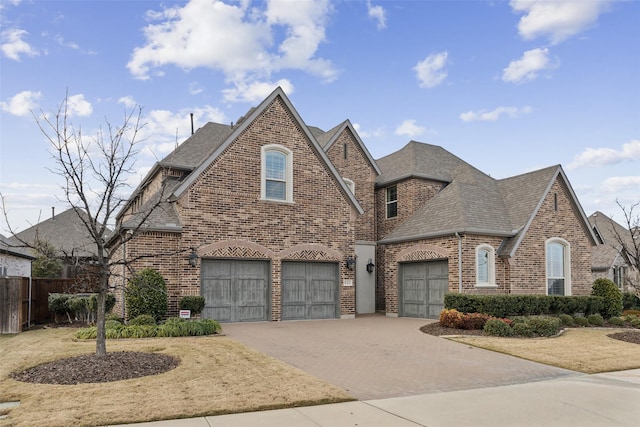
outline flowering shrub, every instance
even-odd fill
[[[461,328],[462,322],[462,313],[454,309],[445,309],[441,311],[439,318],[440,325],[444,327],[455,328]]]

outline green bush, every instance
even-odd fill
[[[640,310],[640,298],[633,293],[629,292],[625,292],[624,294],[623,292],[623,309],[626,310]]]
[[[514,322],[512,325],[513,333],[518,336],[525,337],[532,337],[534,336],[534,332],[532,327],[526,322]]]
[[[106,313],[105,317],[105,321],[115,321],[121,323],[119,324],[124,324],[124,319],[117,314],[115,313]]]
[[[556,335],[560,332],[561,326],[561,322],[559,318],[546,316],[534,316],[527,319],[527,324],[532,330],[534,335],[547,337]]]
[[[562,325],[565,326],[569,326],[567,327],[573,326],[575,322],[574,321],[573,317],[567,314],[560,314],[559,317],[560,320]]]
[[[615,326],[623,326],[625,325],[625,321],[620,317],[610,317],[612,318],[608,319],[608,323]]]
[[[204,297],[200,296],[183,296],[180,301],[180,309],[185,310],[190,310],[192,314],[197,314],[201,313],[205,305],[205,301]]]
[[[599,278],[594,281],[591,293],[592,296],[598,296],[604,298],[604,305],[600,311],[600,313],[604,318],[608,318],[621,315],[623,310],[623,298],[621,292],[613,281],[605,278]]]
[[[127,325],[134,325],[138,326],[143,325],[155,325],[156,321],[154,317],[150,315],[146,314],[142,314],[142,315],[137,316],[129,321]]]
[[[106,325],[106,339],[113,339],[138,338],[161,337],[198,336],[218,334],[222,329],[217,321],[206,319],[187,321],[183,319],[173,318],[160,325],[123,325],[116,321],[110,320]],[[97,329],[94,325],[93,327],[80,329],[76,334],[76,339],[96,339]]]
[[[167,289],[165,281],[160,273],[152,269],[143,269],[135,274],[128,283],[125,295],[125,304],[128,318],[134,318],[140,315],[145,314],[153,316],[156,321],[161,319],[166,313],[168,308],[167,295]]]
[[[485,322],[483,329],[484,333],[493,336],[505,337],[509,337],[514,335],[514,331],[508,324],[501,320],[497,319],[490,319]]]
[[[589,322],[587,318],[585,317],[580,316],[576,316],[575,318],[574,316],[574,321],[575,325],[582,327],[585,327],[589,325]]]
[[[631,327],[636,328],[640,328],[640,317],[631,315],[625,317],[625,320]]]
[[[603,326],[604,324],[604,318],[598,312],[597,314],[593,314],[587,317],[588,324],[594,326]]]

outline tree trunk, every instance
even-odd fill
[[[97,319],[96,326],[97,326],[96,349],[96,355],[99,357],[106,356],[107,353],[106,348],[106,333],[105,322],[106,296],[108,289],[108,279],[106,275],[102,274],[100,276],[99,291],[98,296]]]

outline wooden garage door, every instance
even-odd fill
[[[309,319],[322,319],[335,318],[339,316],[339,298],[338,263],[306,262],[282,262],[282,320]]]
[[[201,294],[205,299],[205,307],[202,313],[203,318],[209,318],[224,322],[263,321],[268,320],[270,303],[269,294],[269,261],[239,260],[211,260],[203,259],[201,265]]]
[[[447,261],[429,261],[431,262],[412,263],[400,264],[400,290],[399,294],[400,302],[399,306],[400,316],[410,317],[433,318],[438,318],[440,312],[444,307],[444,295],[448,288],[448,268]]]

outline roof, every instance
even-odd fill
[[[81,258],[85,258],[94,256],[97,250],[95,243],[89,232],[86,228],[80,216],[88,217],[84,210],[77,208],[71,208],[16,234],[10,239],[15,242],[20,240],[32,244],[37,240],[45,241],[51,244],[64,256],[76,256]],[[111,232],[107,230],[106,235]]]
[[[445,184],[444,188],[398,227],[382,239],[380,243],[391,243],[462,233],[491,235],[505,238],[498,252],[502,256],[509,257],[513,255],[555,180],[559,176],[563,179],[573,200],[574,207],[582,218],[586,231],[596,243],[586,218],[561,167],[557,165],[501,180],[496,180],[438,146],[412,141],[399,151],[377,161],[383,173],[377,179],[377,186],[388,185],[409,178],[431,179]]]
[[[602,239],[602,243],[593,248],[592,255],[592,268],[598,270],[606,270],[617,264],[621,259],[620,255],[621,245],[618,240],[616,234],[622,238],[631,238],[628,230],[601,212],[595,211],[588,219],[591,225],[596,229],[597,233]]]
[[[323,132],[318,128],[309,128],[325,151],[328,152],[329,150],[339,137],[345,130],[349,130],[354,137],[358,145],[370,164],[378,175],[381,175],[381,170],[361,139],[353,126],[349,120],[346,120],[339,124],[327,132]]]
[[[2,253],[26,259],[33,260],[37,258],[32,255],[31,251],[27,248],[13,241],[1,234],[0,235],[0,253]]]
[[[218,148],[233,131],[233,126],[209,122],[199,129],[162,160],[159,164],[165,167],[172,167],[177,169],[192,170],[201,164],[217,148]]]
[[[359,213],[363,213],[364,211],[355,197],[348,188],[328,158],[313,133],[319,134],[319,128],[313,128],[313,131],[306,125],[299,115],[282,89],[278,87],[265,99],[257,107],[250,109],[248,113],[230,130],[232,131],[224,136],[221,133],[216,135],[219,139],[211,142],[212,149],[209,154],[177,187],[171,196],[171,200],[175,200],[191,186],[195,181],[224,151],[231,144],[277,99],[281,100],[285,106],[290,112],[295,121],[299,123],[301,129],[305,134],[314,148],[320,160],[342,189],[345,195],[353,206],[357,209]]]
[[[167,199],[167,195],[170,195],[180,183],[180,179],[173,177],[167,177],[165,183],[165,187],[162,193],[158,191],[129,217],[121,223],[121,228],[126,229],[134,229],[138,227],[143,219],[147,216],[142,228],[146,230],[175,232],[181,231],[182,227],[181,220],[174,203],[170,203]]]

